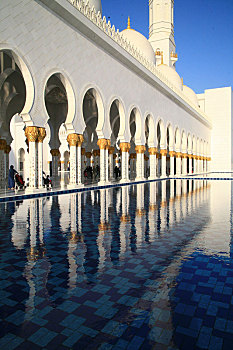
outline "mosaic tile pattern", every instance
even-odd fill
[[[125,197],[121,188],[36,199],[0,204],[0,238],[1,254],[0,315],[1,319],[0,338],[0,349],[171,349],[229,349],[233,339],[233,272],[230,252],[212,253],[203,238],[207,231],[211,236],[211,243],[218,246],[218,231],[221,230],[221,239],[231,241],[230,211],[223,227],[210,211],[210,185],[203,181],[195,191],[191,180],[188,185],[178,182],[175,186],[176,195],[171,197],[169,181],[165,188],[158,184],[156,190],[156,206],[151,204],[151,189],[150,184],[130,186]],[[164,189],[166,190],[166,201],[164,201]],[[211,186],[219,186],[224,190],[219,183]],[[101,226],[103,216],[106,220]]]

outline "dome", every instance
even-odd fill
[[[197,106],[199,106],[198,99],[196,93],[189,87],[185,85],[183,85],[183,91],[186,97]]]
[[[172,68],[164,64],[160,64],[162,65],[157,66],[157,69],[171,82],[174,86],[180,90],[182,90],[182,81],[178,73]]]
[[[91,9],[94,5],[94,7],[96,11],[97,14],[100,10],[101,16],[102,14],[102,5],[101,0],[87,0],[86,3],[89,2],[89,5]]]
[[[123,35],[125,39],[133,45],[134,45],[135,48],[139,50],[144,57],[150,62],[155,64],[155,54],[153,49],[150,43],[145,36],[138,32],[133,29],[130,28],[130,20],[128,20],[128,28],[124,30],[121,32]]]

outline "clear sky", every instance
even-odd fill
[[[179,59],[176,66],[178,72],[184,79],[184,84],[189,86],[194,89],[196,93],[200,93],[209,88],[229,86],[233,86],[233,0],[175,0],[175,9],[174,13],[175,27],[175,35],[176,49]],[[127,25],[127,17],[131,16],[131,27],[139,31],[148,38],[148,0],[102,0],[103,14],[120,30],[125,29]]]

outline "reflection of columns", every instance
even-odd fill
[[[83,171],[82,164],[82,149],[81,151],[82,144],[84,140],[84,139],[83,135],[78,135],[77,150],[77,184],[80,185],[81,185],[82,181],[82,169]]]
[[[109,174],[110,180],[113,180],[114,176],[113,170],[114,166],[113,161],[114,147],[109,147],[109,151],[108,149],[109,155]]]
[[[130,216],[128,215],[129,205],[129,187],[127,186],[123,186],[122,188],[121,186],[122,198],[122,215],[120,221],[121,221],[119,230],[120,240],[120,255],[122,255],[126,252],[128,251],[130,244],[129,235],[130,237],[131,227]]]
[[[176,152],[176,176],[180,176],[181,174],[181,159],[182,153],[178,152]]]
[[[137,185],[137,207],[135,220],[135,224],[137,241],[137,248],[139,248],[142,244],[144,240],[145,230],[146,232],[145,225],[146,225],[145,220],[144,198],[144,185],[143,183]]]
[[[77,147],[76,147],[79,137],[78,135],[74,133],[75,134],[70,134],[67,136],[67,140],[70,147],[70,182],[69,186],[75,186],[77,182]]]
[[[9,167],[9,154],[11,150],[11,147],[8,145],[6,145],[5,150],[5,176],[6,180],[8,179]]]
[[[174,151],[170,151],[169,153],[170,157],[170,176],[173,177],[174,175],[174,157],[176,153]]]
[[[25,128],[25,134],[29,143],[29,189],[34,189],[37,187],[38,181],[38,176],[37,157],[37,146],[36,142],[38,137],[38,128],[34,126],[30,126]]]
[[[161,159],[161,177],[166,177],[166,160],[167,150],[163,149],[161,151],[160,149]]]
[[[0,142],[0,187],[4,187],[5,185],[5,156],[4,152],[6,147],[7,146],[6,141],[1,139]]]
[[[84,176],[85,162],[84,164],[85,160],[85,148],[82,148],[81,151],[81,163],[82,163],[81,167],[82,171],[81,170],[82,183],[84,180]]]
[[[190,154],[188,154],[189,169],[189,175],[192,175],[192,160],[193,156]]]
[[[38,144],[38,186],[39,188],[43,188],[43,141],[46,136],[46,132],[45,128],[39,127],[38,130],[38,140],[37,138]]]
[[[156,233],[156,228],[155,230],[156,224],[156,215],[157,211],[156,200],[156,194],[157,182],[151,182],[149,185],[150,189],[149,206],[148,221],[149,227],[150,241],[154,241],[153,240],[156,236],[155,231]]]
[[[105,183],[106,179],[106,152],[105,152],[108,145],[108,140],[106,139],[99,139],[97,143],[100,149],[100,184],[101,184]]]
[[[108,152],[111,145],[111,141],[109,140],[107,140],[107,145],[105,151],[105,167],[106,169],[105,174],[106,178],[105,181],[108,182],[109,180],[109,159],[108,159],[109,157]]]
[[[128,165],[129,161],[129,157],[130,143],[125,142],[121,142],[123,143],[120,143],[120,149],[122,153],[121,158],[121,173],[122,177],[121,181],[123,182],[127,182],[129,180]]]
[[[137,155],[136,172],[136,180],[144,180],[144,155],[145,149],[146,149],[144,145],[137,145],[135,148],[136,153]]]
[[[150,157],[150,173],[149,180],[157,179],[156,178],[156,160],[157,148],[155,147],[150,147],[148,150]]]
[[[185,153],[183,153],[182,156],[182,175],[187,175],[187,156],[189,156]]]
[[[58,161],[60,153],[58,149],[51,149],[50,154],[51,152],[52,158],[52,176],[54,177],[58,177]]]

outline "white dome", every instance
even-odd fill
[[[191,101],[197,106],[199,106],[198,99],[196,93],[189,87],[185,85],[183,85],[183,91],[187,98]]]
[[[86,0],[86,3],[89,2],[89,5],[91,9],[94,5],[94,7],[96,11],[97,14],[100,10],[101,16],[102,14],[102,5],[101,0]]]
[[[149,61],[155,64],[155,54],[153,49],[150,43],[145,36],[144,36],[140,33],[132,29],[127,28],[121,32],[123,35],[125,39],[133,45],[134,45],[135,48],[139,50],[144,57]]]
[[[164,64],[160,64],[162,65],[157,66],[157,68],[174,86],[180,90],[182,90],[182,81],[178,73],[172,68]]]

